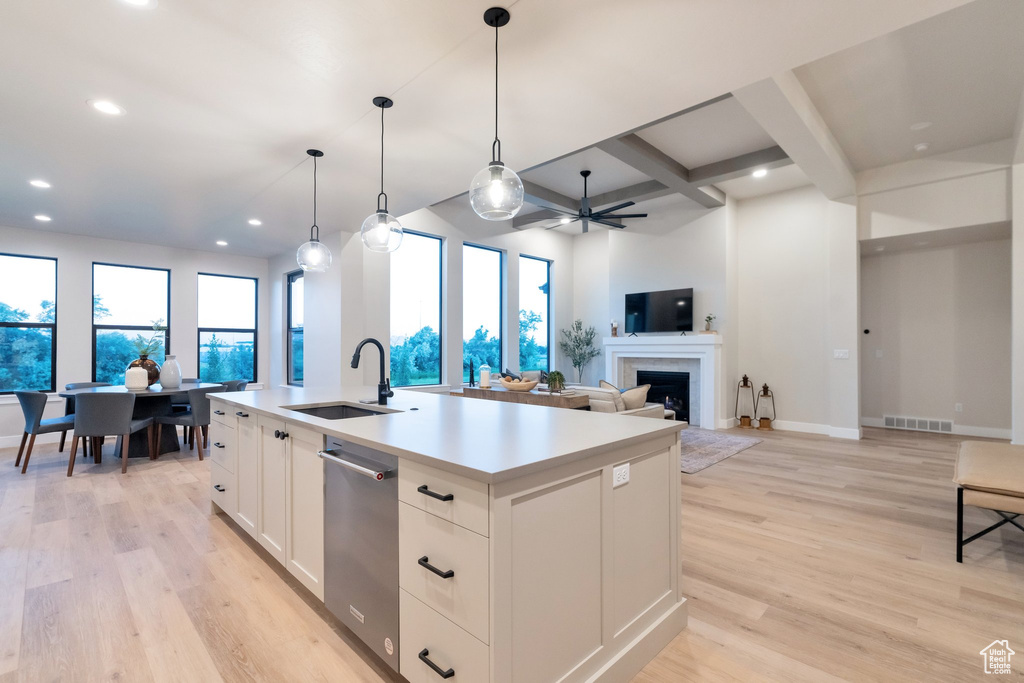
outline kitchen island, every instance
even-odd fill
[[[319,599],[389,665],[410,681],[624,681],[645,665],[686,625],[686,605],[681,593],[679,552],[680,488],[678,426],[670,422],[398,390],[387,406],[360,404],[376,390],[331,390],[295,388],[211,395],[211,496],[213,502]],[[369,476],[355,478],[368,482],[394,480],[395,527],[396,559],[377,573],[381,582],[395,586],[398,632],[386,638],[373,637],[377,605],[331,605],[331,582],[346,581],[330,559],[338,537],[367,541],[368,554],[387,558],[388,529],[339,530],[358,521],[331,514],[331,479],[344,469]],[[368,452],[396,461],[396,468],[352,465]]]

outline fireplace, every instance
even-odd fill
[[[650,384],[651,386],[647,396],[647,401],[661,403],[676,412],[676,420],[689,422],[689,406],[690,390],[689,372],[677,372],[642,370],[637,369],[637,385]]]

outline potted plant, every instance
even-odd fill
[[[711,326],[712,322],[716,319],[716,316],[712,314],[708,314],[705,319],[706,322],[705,327],[705,331],[711,331]]]
[[[565,387],[565,377],[560,371],[554,370],[547,374],[547,382],[550,393],[560,393]]]
[[[155,361],[148,359],[149,355],[157,353],[163,346],[163,331],[167,329],[162,318],[153,322],[153,333],[148,339],[139,334],[132,342],[140,358],[131,362],[128,368],[141,367],[146,370],[148,377],[148,384],[153,385],[159,381],[161,368]]]
[[[596,349],[593,342],[596,336],[596,331],[594,327],[583,328],[582,320],[577,319],[568,330],[561,330],[562,339],[559,343],[561,351],[566,355],[577,372],[579,382],[582,383],[582,373],[591,360],[600,355],[600,351]]]

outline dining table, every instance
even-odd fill
[[[189,389],[218,387],[222,384],[196,382],[190,383],[182,382],[178,388],[164,388],[159,382],[141,390],[131,390],[123,386],[112,386],[90,387],[61,391],[58,396],[65,398],[92,393],[130,393],[136,396],[132,419],[171,415],[173,411],[173,404],[187,404]],[[129,457],[149,457],[149,449],[146,429],[131,435],[129,441]],[[177,428],[162,429],[160,442],[157,447],[157,453],[161,454],[181,450]],[[121,435],[117,435],[118,439],[116,452],[120,452],[120,443]],[[197,429],[197,439],[201,437]]]

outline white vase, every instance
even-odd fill
[[[161,369],[160,376],[160,383],[163,388],[175,389],[181,386],[181,369],[174,355],[167,355]]]
[[[125,373],[125,388],[136,391],[147,389],[149,385],[148,374],[147,370],[140,366],[128,368]]]

